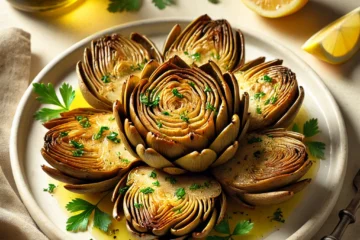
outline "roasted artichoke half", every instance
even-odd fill
[[[185,239],[186,237],[199,238],[203,238],[207,236],[214,226],[222,220],[225,214],[226,208],[226,198],[219,183],[211,177],[200,175],[184,175],[174,177],[163,172],[147,166],[142,166],[131,170],[128,176],[123,178],[114,190],[113,201],[115,201],[113,213],[115,219],[120,219],[120,216],[125,215],[129,232],[135,237],[141,239]]]
[[[226,192],[234,198],[249,206],[278,204],[292,198],[294,194],[300,191],[310,183],[311,179],[306,179],[298,181],[311,167],[312,163],[308,158],[306,151],[306,147],[303,142],[304,135],[295,132],[287,131],[283,129],[273,129],[258,133],[251,133],[244,138],[235,157],[223,165],[213,170],[213,174],[223,187]]]
[[[162,169],[169,174],[181,174],[187,171],[194,172],[202,172],[211,166],[215,166],[225,163],[234,155],[238,147],[238,140],[245,134],[248,123],[248,114],[247,109],[248,99],[247,94],[243,95],[241,100],[237,82],[233,75],[229,73],[223,75],[215,63],[211,61],[200,68],[196,67],[191,68],[176,55],[156,69],[149,78],[141,79],[133,77],[124,83],[125,87],[120,100],[115,103],[114,113],[120,128],[120,137],[126,147],[136,158],[140,158],[151,167]]]
[[[66,183],[65,188],[71,191],[81,193],[100,192],[112,189],[118,183],[122,176],[130,170],[138,161],[124,149],[124,145],[120,141],[118,134],[119,130],[112,112],[101,110],[82,108],[84,109],[77,109],[61,114],[60,118],[54,119],[45,123],[44,126],[49,129],[44,138],[44,146],[41,150],[42,155],[45,159],[53,168],[43,165],[42,167],[45,172],[56,180]]]
[[[227,20],[212,20],[208,15],[204,15],[191,22],[182,32],[179,24],[175,25],[169,34],[164,45],[163,53],[165,60],[169,59],[176,55],[182,58],[189,65],[194,64],[198,66],[205,64],[210,60],[214,62],[218,65],[222,72],[232,71],[240,67],[244,63],[245,55],[244,37],[240,30],[233,31],[233,30]]]
[[[260,57],[243,65],[238,71],[234,73],[240,87],[240,91],[245,91],[249,93],[250,100],[249,103],[249,112],[251,113],[249,131],[260,130],[267,128],[287,128],[293,121],[301,107],[304,97],[304,92],[303,88],[298,86],[296,75],[288,68],[282,65],[282,60],[277,59],[272,61],[266,62],[264,57]]]
[[[162,57],[154,44],[146,37],[136,33],[132,33],[129,39],[119,34],[114,34],[110,36],[105,36],[97,40],[91,41],[91,47],[84,50],[83,61],[79,61],[77,65],[77,72],[79,81],[79,85],[82,93],[88,103],[95,108],[102,109],[111,110],[113,102],[118,99],[121,91],[121,83],[127,79],[130,75],[141,76],[143,68],[147,64],[156,65],[156,62],[162,63]]]

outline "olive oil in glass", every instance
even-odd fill
[[[36,12],[47,11],[66,7],[78,1],[79,0],[8,0],[9,3],[14,7],[20,10],[30,12]]]

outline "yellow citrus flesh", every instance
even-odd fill
[[[344,62],[349,59],[359,50],[360,46],[360,7],[338,19],[319,31],[308,40],[302,47],[302,49],[319,58],[324,61],[334,64],[339,64]]]
[[[264,17],[273,18],[277,18],[289,15],[294,13],[301,9],[308,1],[309,0],[242,0],[245,5],[258,14]]]

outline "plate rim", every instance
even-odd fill
[[[83,45],[98,37],[138,26],[145,25],[163,24],[169,22],[187,23],[192,21],[194,17],[168,17],[166,18],[156,18],[141,20],[114,26],[97,32],[77,42],[58,55],[47,64],[37,75],[29,85],[22,97],[16,109],[11,128],[9,147],[11,168],[19,195],[27,210],[30,214],[34,221],[44,234],[51,239],[62,239],[64,232],[49,219],[41,209],[31,193],[27,182],[23,174],[23,169],[20,163],[17,150],[17,135],[21,118],[23,114],[26,103],[32,93],[32,84],[39,82],[48,72],[68,55]],[[336,123],[339,127],[339,139],[340,143],[339,150],[339,157],[336,166],[339,174],[337,188],[333,191],[331,191],[328,197],[312,218],[308,220],[287,239],[291,240],[300,239],[309,239],[316,234],[323,225],[333,209],[338,199],[345,177],[347,167],[348,147],[348,143],[347,134],[343,118],[339,107],[330,91],[317,73],[307,63],[284,44],[265,34],[267,43],[276,49],[280,49],[289,54],[291,58],[312,76],[325,93],[325,97],[329,100],[328,104],[334,109],[334,113],[336,117]],[[241,29],[246,35],[250,35],[255,38],[260,33],[242,26]],[[232,24],[233,28],[236,28],[236,24]]]

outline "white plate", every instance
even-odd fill
[[[280,58],[284,60],[284,64],[289,67],[296,73],[300,85],[304,86],[306,94],[304,105],[310,117],[317,117],[322,131],[321,140],[326,143],[326,160],[321,161],[317,175],[305,193],[304,198],[279,231],[275,232],[265,239],[310,239],[322,225],[335,205],[342,185],[346,168],[347,156],[347,138],[343,120],[337,105],[329,92],[318,76],[311,68],[288,49],[260,33],[256,33],[242,29],[245,35],[246,47],[246,59],[249,60],[259,56],[265,56],[269,59]],[[42,189],[48,180],[47,175],[41,171],[40,165],[45,163],[40,153],[46,129],[37,121],[33,120],[33,115],[40,105],[35,99],[31,85],[26,91],[17,109],[12,127],[10,143],[11,164],[15,180],[22,200],[33,218],[43,232],[51,239],[68,239],[75,236],[79,239],[89,239],[90,235],[86,233],[78,233],[74,235],[65,231],[65,225],[67,217],[54,198],[45,197]],[[126,36],[131,32],[138,32],[146,35],[155,42],[160,50],[168,33],[175,23],[180,23],[185,26],[191,20],[177,19],[164,19],[160,20],[148,20],[114,27],[100,32],[81,41],[70,48],[51,62],[39,73],[33,82],[50,82],[57,86],[64,82],[69,82],[74,86],[78,85],[75,69],[76,62],[82,59],[83,49],[90,44],[90,41],[103,35],[119,32]],[[233,27],[237,26],[233,22]]]

